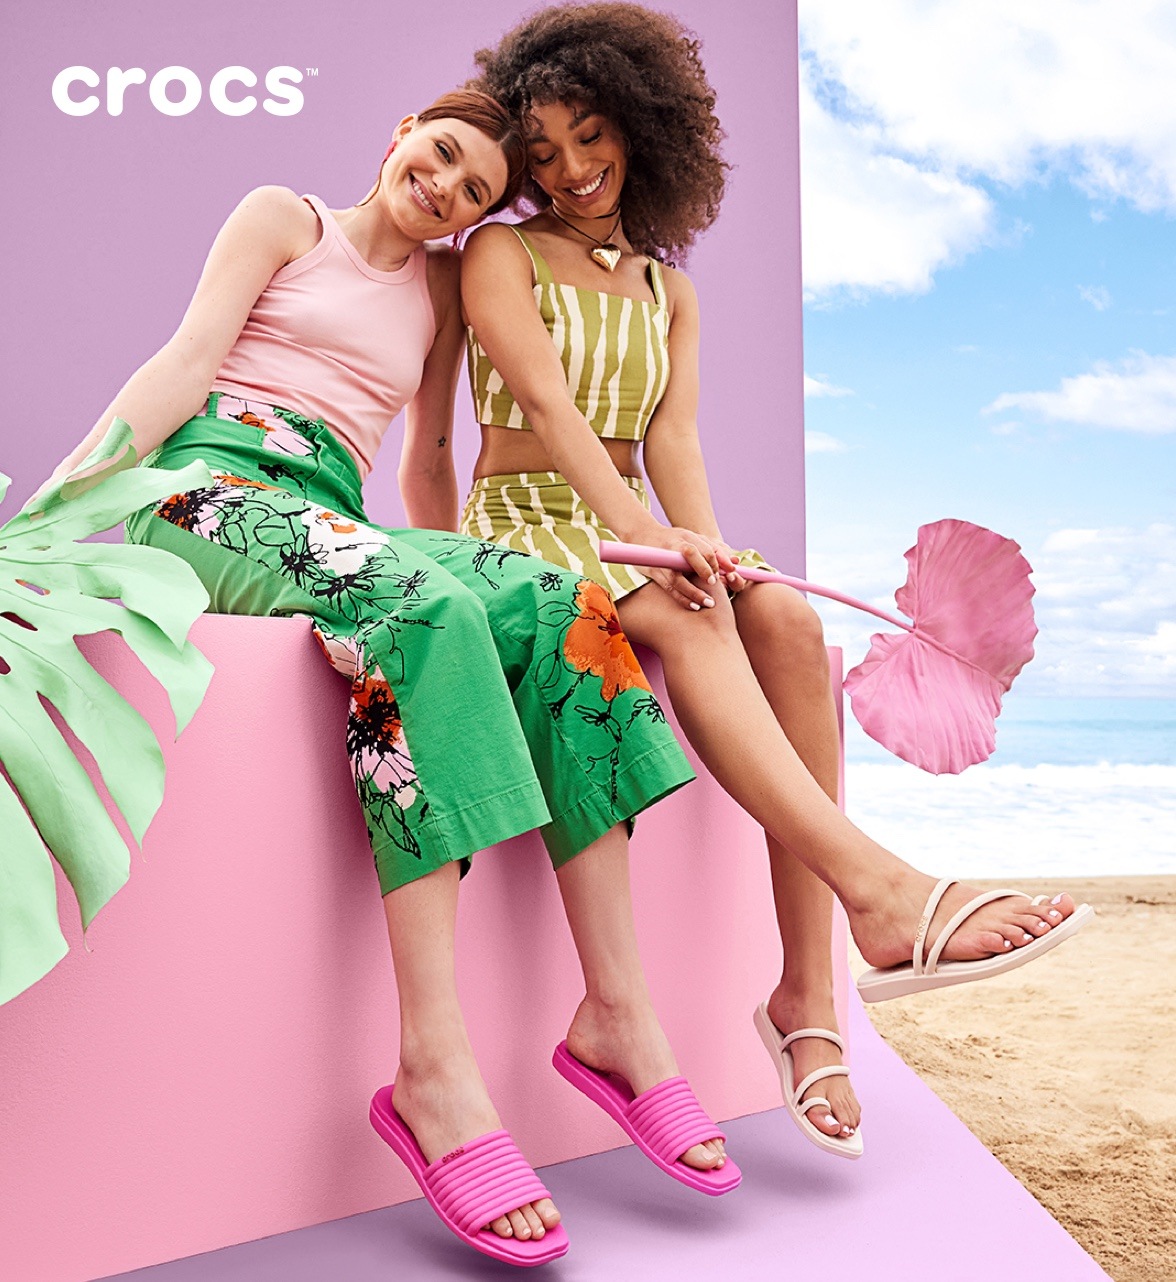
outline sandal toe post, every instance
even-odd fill
[[[831,1042],[844,1054],[845,1046],[843,1039],[830,1029],[804,1028],[786,1036],[778,1030],[769,1015],[765,1001],[756,1010],[753,1018],[756,1029],[775,1066],[780,1082],[784,1105],[791,1119],[804,1136],[818,1148],[844,1158],[855,1159],[862,1156],[864,1149],[860,1127],[851,1137],[828,1135],[813,1124],[808,1114],[816,1105],[832,1108],[826,1098],[818,1096],[802,1102],[805,1092],[818,1081],[837,1076],[849,1076],[849,1069],[843,1065],[832,1065],[816,1070],[799,1082],[795,1082],[795,1066],[790,1049],[791,1043],[803,1037],[820,1037]]]

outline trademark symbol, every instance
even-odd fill
[[[316,67],[309,67],[305,69],[307,78],[316,77],[319,75],[319,69]]]

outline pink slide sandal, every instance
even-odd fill
[[[428,1164],[415,1138],[392,1104],[393,1086],[386,1086],[377,1091],[371,1102],[370,1119],[374,1128],[405,1164],[440,1219],[452,1232],[477,1251],[501,1261],[521,1267],[536,1266],[561,1257],[568,1251],[569,1241],[562,1224],[547,1230],[543,1239],[502,1238],[484,1226],[517,1207],[551,1196],[505,1130],[494,1131],[471,1141],[434,1162]]]
[[[700,1171],[676,1159],[691,1147],[710,1139],[727,1139],[703,1110],[684,1077],[665,1080],[636,1097],[623,1079],[587,1067],[571,1054],[565,1041],[558,1045],[553,1056],[553,1066],[573,1086],[602,1108],[658,1167],[684,1185],[715,1197],[738,1188],[742,1178],[739,1168],[729,1156],[721,1168]]]

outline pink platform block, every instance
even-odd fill
[[[167,796],[126,886],[97,919],[84,948],[77,927],[67,929],[72,953],[44,980],[0,1010],[0,1277],[28,1282],[78,1282],[404,1201],[419,1191],[367,1124],[367,1103],[374,1089],[394,1076],[398,1025],[393,978],[377,885],[342,746],[347,685],[325,667],[304,620],[203,617],[193,635],[218,669],[205,704],[168,757]],[[751,1013],[773,983],[780,961],[762,833],[706,776],[641,818],[633,845],[633,882],[642,949],[656,1002],[682,1065],[702,1103],[720,1120],[779,1106],[778,1090],[752,1026]],[[558,1078],[549,1063],[583,989],[550,868],[538,840],[530,835],[478,855],[461,900],[458,962],[472,1039],[505,1124],[535,1166],[616,1147],[622,1140],[612,1122]],[[116,637],[88,643],[97,663],[167,736],[171,726],[164,699]],[[839,972],[842,1027],[847,1027],[845,966]],[[65,921],[76,921],[64,881]],[[645,655],[656,686],[657,660]]]

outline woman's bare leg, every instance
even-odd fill
[[[490,1099],[473,1054],[457,997],[454,962],[454,942],[459,874],[458,864],[452,863],[383,896],[399,996],[401,1037],[400,1065],[395,1084],[394,1103],[430,1163],[475,1137],[501,1128],[501,1122]],[[559,1221],[559,1213],[550,1199],[526,1205],[493,1222],[489,1227],[502,1237],[539,1238]]]
[[[556,875],[584,975],[586,994],[574,1016],[567,1038],[570,1053],[590,1067],[624,1076],[636,1094],[680,1073],[674,1056],[652,1006],[637,947],[630,891],[627,834],[623,825],[618,825],[560,868]],[[679,1159],[701,1170],[722,1165],[724,1152],[722,1142],[717,1140],[689,1148]]]
[[[776,718],[806,769],[831,801],[837,801],[840,744],[823,631],[818,616],[799,593],[782,585],[758,584],[733,597],[735,621],[755,676]],[[832,918],[834,897],[830,889],[774,837],[766,833],[776,913],[783,950],[782,977],[768,999],[768,1013],[776,1027],[786,1034],[806,1026],[839,1031],[833,997]],[[813,1085],[804,1098],[820,1092],[831,1103],[829,1112],[810,1111],[808,1120],[829,1135],[852,1134],[860,1123],[861,1109],[848,1077],[834,1077]],[[797,1081],[819,1068],[842,1062],[839,1050],[829,1041],[804,1038],[791,1046]]]
[[[630,640],[650,646],[661,655],[670,697],[684,732],[720,785],[839,897],[860,952],[872,966],[886,967],[909,960],[925,904],[936,879],[915,869],[865,835],[843,815],[806,768],[782,730],[759,685],[735,625],[733,608],[720,592],[714,608],[694,612],[683,609],[652,585],[627,595],[618,605],[622,625]],[[970,960],[1002,953],[1045,933],[1075,910],[1069,895],[1035,906],[1019,899],[1001,899],[979,909],[954,933],[943,954],[945,959]],[[977,892],[973,886],[955,885],[945,895],[930,924],[930,938]]]

